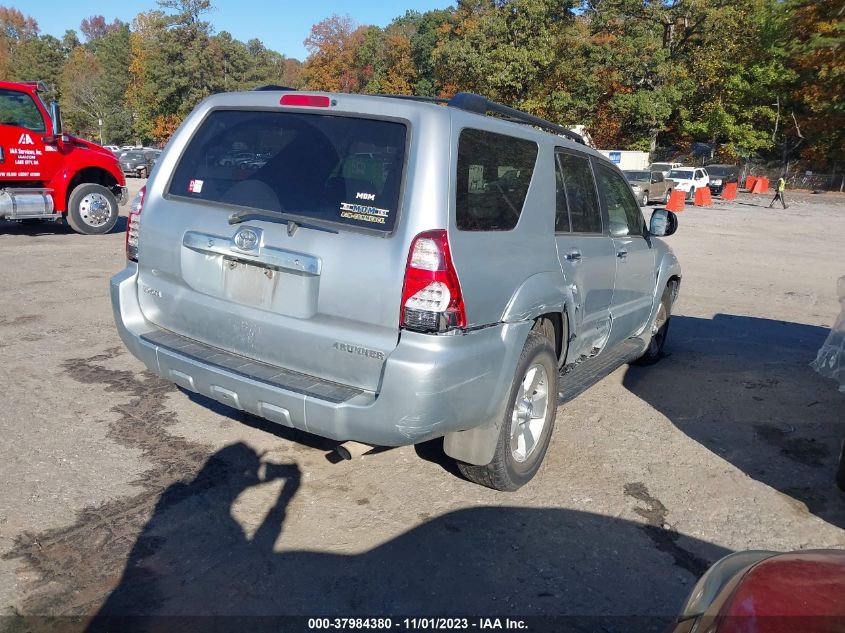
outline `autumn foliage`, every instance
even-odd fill
[[[845,162],[845,21],[840,0],[458,0],[453,8],[425,12],[407,11],[385,26],[356,24],[349,16],[332,15],[315,23],[304,42],[309,55],[303,63],[268,49],[257,39],[241,42],[207,22],[212,0],[158,0],[158,7],[138,14],[130,25],[93,15],[79,25],[84,42],[71,30],[61,39],[41,34],[35,21],[17,9],[0,7],[0,73],[11,79],[44,78],[61,100],[70,129],[105,142],[164,142],[201,99],[213,93],[273,84],[324,91],[449,97],[460,91],[476,92],[567,126],[584,125],[598,146],[668,154],[704,147],[713,159],[738,160],[754,157],[811,161],[816,168],[840,169]]]

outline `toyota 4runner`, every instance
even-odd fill
[[[501,490],[517,489],[535,475],[548,447],[558,406],[626,362],[652,363],[660,357],[681,277],[678,260],[658,236],[674,233],[678,219],[659,208],[648,226],[622,172],[566,129],[466,92],[448,100],[264,90],[216,95],[202,102],[174,135],[130,210],[126,235],[127,267],[110,281],[114,314],[123,343],[152,371],[188,390],[286,426],[334,439],[395,447],[445,436],[444,448],[470,480]],[[226,161],[238,152],[264,156],[261,161]]]

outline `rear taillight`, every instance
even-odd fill
[[[422,331],[443,331],[466,327],[466,313],[458,277],[453,263],[445,230],[434,230],[418,234],[412,242],[406,266],[400,313],[400,325],[405,328]]]
[[[140,223],[140,217],[143,207],[146,189],[144,185],[139,191],[131,203],[127,220],[126,239],[125,245],[126,251],[126,257],[131,261],[138,262],[138,247]]]

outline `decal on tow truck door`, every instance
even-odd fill
[[[18,170],[9,172],[0,172],[0,176],[7,176],[28,177],[33,178],[41,176],[40,169],[34,170],[32,168],[40,168],[40,158],[43,154],[40,149],[33,149],[18,147],[10,147],[9,152],[13,166]],[[22,134],[21,139],[25,137],[29,139],[29,142],[34,144],[31,138],[28,134]]]

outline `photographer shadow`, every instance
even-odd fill
[[[685,599],[694,581],[708,565],[729,552],[722,548],[684,536],[651,521],[645,524],[572,510],[507,507],[479,507],[455,511],[429,520],[359,555],[286,549],[282,529],[290,504],[302,481],[297,464],[266,464],[252,448],[239,443],[216,452],[191,482],[172,484],[161,496],[154,511],[134,543],[119,582],[88,626],[88,632],[125,631],[289,630],[277,615],[371,617],[388,614],[421,615],[568,615],[567,630],[595,630],[602,620],[610,622],[608,630],[660,631]],[[238,499],[247,490],[281,481],[280,492],[263,496],[266,515],[253,503],[247,511]],[[631,508],[643,517],[650,516],[647,495]],[[373,514],[373,524],[383,523],[378,507],[357,510]],[[339,526],[318,523],[312,528],[336,534]],[[234,518],[252,512],[245,524]],[[349,519],[356,526],[366,518]]]

